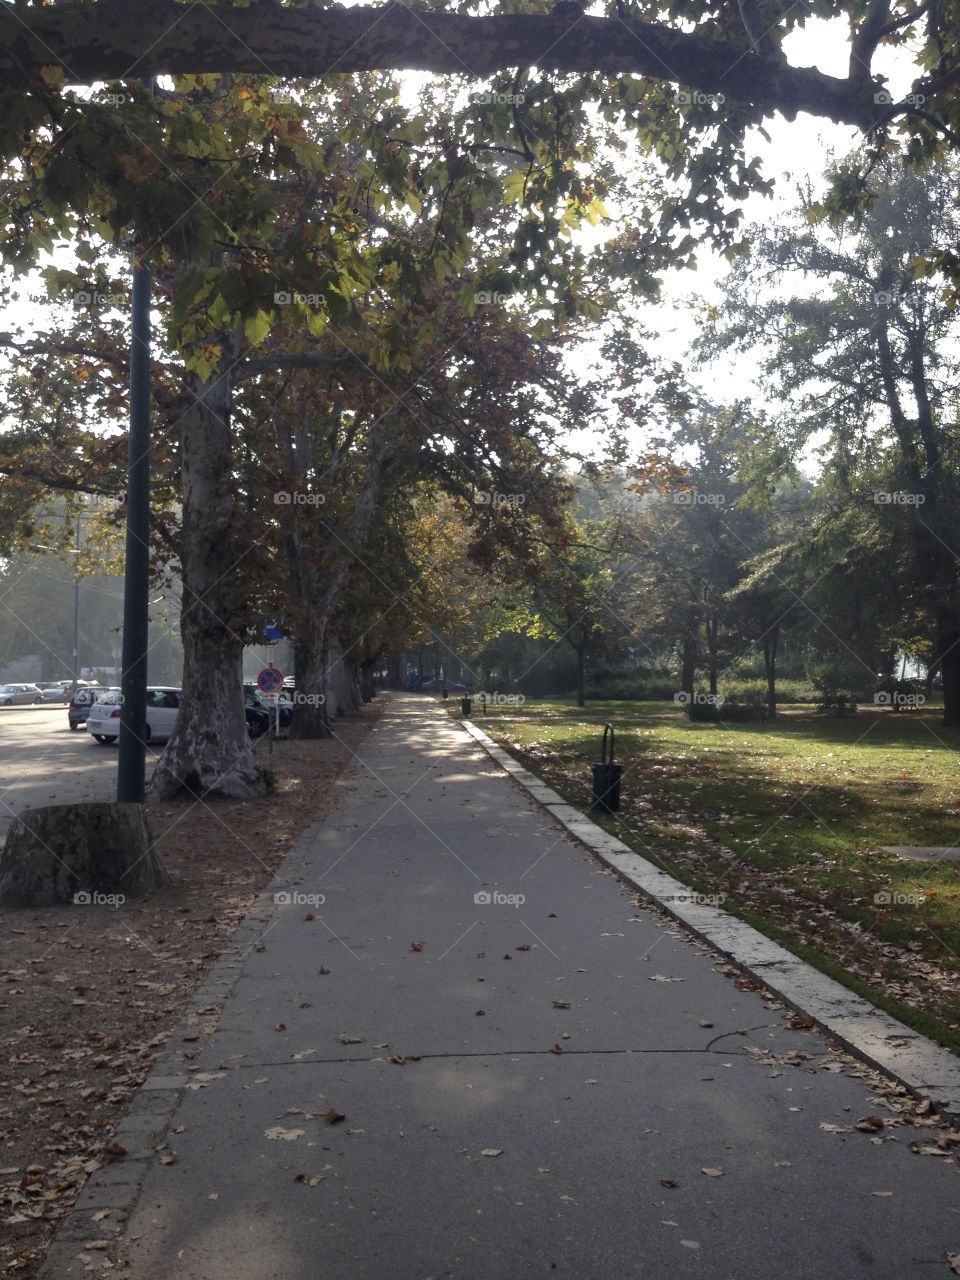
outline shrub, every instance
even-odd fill
[[[857,700],[849,690],[843,690],[826,686],[821,689],[820,699],[817,704],[817,709],[819,713],[837,716],[855,714],[857,710]]]

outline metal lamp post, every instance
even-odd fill
[[[121,690],[121,712],[117,785],[117,802],[143,803],[145,797],[147,650],[148,646],[150,433],[150,320],[151,272],[137,257],[134,248],[131,345],[130,350],[130,424],[128,450],[127,509]]]

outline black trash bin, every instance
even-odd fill
[[[464,695],[461,702],[461,709],[463,717],[470,717],[472,710],[472,703],[471,699],[468,695]]]
[[[623,766],[614,763],[614,728],[609,722],[604,729],[601,752],[601,762],[592,765],[593,779],[593,797],[591,807],[592,812],[613,813],[618,811],[620,802],[620,782],[623,770]],[[607,756],[607,743],[609,733],[609,760]]]

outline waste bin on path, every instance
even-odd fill
[[[614,763],[614,729],[612,724],[606,723],[604,730],[601,751],[601,762],[592,765],[593,779],[593,797],[591,807],[592,812],[614,813],[619,809],[620,797],[620,781],[624,767]],[[609,733],[609,760],[607,756],[607,745]]]

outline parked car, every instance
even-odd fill
[[[0,684],[0,705],[7,706],[41,704],[44,700],[42,692],[36,684],[18,683]]]
[[[95,685],[87,684],[82,686],[78,686],[71,699],[68,708],[68,723],[71,730],[78,729],[85,723],[91,708],[97,700],[109,691],[104,687]],[[110,692],[119,692],[119,690],[110,690]]]
[[[245,704],[245,710],[257,709],[268,715],[272,723],[273,717],[273,703],[264,696],[255,683],[245,683],[243,687]],[[280,729],[288,728],[292,721],[293,715],[292,690],[285,687],[280,693],[279,716]],[[259,733],[252,733],[251,736],[259,736]],[[251,718],[248,714],[248,725]]]
[[[56,681],[54,682],[40,682],[38,686],[43,696],[44,703],[63,703],[69,692],[70,683],[63,681]]]
[[[171,687],[149,686],[146,692],[146,741],[163,741],[170,737],[174,729],[182,698],[182,690]],[[121,709],[121,689],[111,689],[90,708],[85,727],[100,745],[111,744],[119,740]]]

